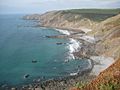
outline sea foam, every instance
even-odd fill
[[[75,59],[74,55],[73,54],[73,53],[78,51],[80,48],[80,42],[79,42],[76,40],[72,38],[68,39],[70,40],[68,46],[67,47],[69,51],[69,55],[68,59]]]
[[[70,32],[66,30],[56,29],[57,31],[61,33],[66,35],[70,35]]]
[[[73,53],[78,51],[80,47],[80,42],[72,38],[69,38],[69,42],[67,46],[68,51],[69,50],[68,54],[69,54],[67,58],[66,62],[71,59],[75,59],[75,58],[73,54]],[[68,35],[70,35],[71,32],[67,30],[55,29],[58,31],[63,34]]]

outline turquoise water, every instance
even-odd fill
[[[62,34],[57,31],[53,29],[44,28],[36,27],[31,27],[34,26],[36,23],[34,21],[30,21],[22,20],[22,15],[0,15],[0,84],[17,85],[23,84],[25,83],[29,83],[33,81],[33,79],[36,79],[44,77],[44,78],[48,79],[56,77],[61,77],[68,76],[69,74],[74,72],[77,71],[77,65],[79,65],[81,70],[88,65],[88,62],[85,60],[71,60],[70,62],[66,63],[64,63],[64,62],[68,55],[68,51],[67,44],[57,45],[55,44],[58,42],[66,43],[70,41],[69,40],[61,39],[55,39],[47,38],[44,36],[57,35]],[[29,74],[30,76],[29,78],[25,79],[24,80],[24,76],[25,74]],[[32,63],[32,60],[37,60],[37,63]]]

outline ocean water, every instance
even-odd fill
[[[89,64],[87,60],[73,60],[73,58],[69,58],[70,55],[71,57],[70,50],[71,50],[75,49],[74,45],[70,43],[69,45],[70,40],[68,39],[46,38],[45,36],[58,35],[62,34],[58,31],[54,29],[50,28],[34,27],[36,23],[37,22],[26,20],[22,20],[22,16],[24,15],[0,15],[0,85],[6,84],[11,85],[19,85],[27,83],[31,83],[34,79],[40,79],[44,77],[44,79],[48,79],[60,77],[63,77],[71,75],[71,73],[74,73],[78,71],[77,65],[78,66],[79,64],[79,70],[82,70],[86,68]],[[27,74],[31,75],[26,79],[23,77]],[[57,45],[58,41],[59,42],[65,43],[61,45]],[[32,63],[32,60],[36,60],[38,62],[36,63]],[[69,59],[69,62],[65,63],[65,60],[67,60]]]

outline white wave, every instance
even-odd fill
[[[88,69],[89,69],[93,67],[92,61],[89,59],[88,58],[88,63],[89,63],[88,67],[85,68]]]
[[[70,73],[70,76],[74,76],[78,74],[78,72],[74,73]]]
[[[80,42],[77,41],[77,40],[70,38],[70,43],[69,47],[70,49],[70,53],[72,53],[78,51],[78,49],[80,46]]]
[[[56,29],[57,31],[61,33],[66,35],[70,35],[70,32],[67,30]]]
[[[68,59],[75,59],[74,55],[73,54],[73,53],[78,51],[80,47],[80,42],[77,41],[77,40],[70,38],[70,41],[68,46],[67,47],[69,50],[69,55]]]

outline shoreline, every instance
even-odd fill
[[[43,89],[44,90],[45,89],[45,90],[56,90],[52,88],[57,88],[57,90],[63,90],[63,88],[69,88],[70,86],[69,85],[74,85],[77,81],[79,81],[84,78],[83,82],[85,80],[85,81],[89,81],[89,78],[91,80],[91,79],[94,79],[98,74],[94,74],[94,73],[92,73],[93,68],[95,70],[97,68],[95,68],[95,62],[94,61],[96,61],[96,60],[93,60],[93,58],[91,58],[92,56],[91,55],[90,56],[88,55],[88,57],[86,57],[86,55],[84,55],[83,53],[81,55],[77,55],[73,53],[79,53],[79,51],[82,52],[79,50],[79,51],[71,52],[74,55],[74,57],[76,57],[74,58],[75,59],[75,58],[85,58],[88,59],[91,67],[87,68],[86,70],[77,73],[77,74],[69,75],[70,76],[64,77],[64,78],[60,78],[60,79],[52,79],[52,80],[46,80],[41,82],[34,82],[28,85],[22,85],[22,87],[20,86],[20,87],[15,87],[15,88],[21,89],[22,88],[24,90],[24,89],[28,89],[29,88],[33,89],[33,88],[38,88],[42,90]],[[71,36],[72,39],[76,40],[81,43],[80,41],[82,40],[79,40],[78,38],[74,38],[73,36],[71,36],[73,33],[77,33],[75,35],[81,32],[74,32],[72,30],[68,30],[68,32],[66,32],[68,35],[64,35],[64,36]],[[99,74],[100,72],[106,69],[105,67],[101,71],[99,70]],[[82,41],[82,43],[84,42],[84,43],[86,43],[86,40]],[[61,29],[59,28],[61,30],[63,30],[63,31],[65,30],[67,31],[66,29]],[[83,34],[83,32],[81,34],[85,35],[85,31],[84,34]],[[84,44],[81,46],[84,47]],[[52,28],[56,30],[56,28]],[[10,87],[10,88],[14,88],[14,87]],[[45,88],[49,88],[49,89],[45,89]],[[83,54],[83,57],[81,57],[82,55]],[[71,34],[68,34],[68,32]],[[90,42],[87,42],[87,43],[90,43]],[[108,65],[108,66],[106,66],[106,67],[110,66]],[[59,88],[62,88],[62,89],[59,89]],[[72,33],[70,33],[72,31]],[[73,81],[71,82],[71,80]],[[62,85],[61,83],[63,83]],[[67,83],[66,85],[65,83]],[[50,89],[51,87],[52,89]],[[44,27],[47,28],[47,27]],[[66,37],[69,38],[69,37]],[[56,87],[59,87],[59,88]],[[49,28],[50,28],[50,27]],[[55,37],[56,38],[56,37]],[[79,47],[78,48],[79,48]],[[81,48],[81,47],[80,47]],[[86,47],[85,48],[86,48]],[[98,56],[99,57],[99,56]],[[103,64],[103,63],[102,63]],[[109,63],[110,64],[110,63]],[[93,76],[93,77],[92,76]],[[92,78],[91,77],[92,77]]]
[[[30,90],[34,89],[36,90],[36,88],[40,89],[41,90],[64,90],[64,88],[68,88],[69,89],[70,87],[75,85],[76,83],[76,81],[87,82],[95,78],[97,76],[93,75],[90,75],[90,73],[93,68],[94,63],[93,61],[89,59],[89,63],[92,64],[87,68],[86,69],[79,72],[78,71],[76,75],[71,75],[63,77],[61,77],[50,79],[39,81],[41,80],[37,79],[36,80],[26,84],[19,85],[15,86],[17,85],[9,85],[5,84],[1,86],[3,87],[0,86],[0,89],[5,90],[3,89],[8,90],[26,90],[30,89]]]
[[[107,57],[103,55],[97,55],[96,57],[96,53],[95,55],[86,56],[86,54],[84,57],[84,54],[82,58],[88,58],[86,59],[91,60],[92,64],[92,69],[90,74],[92,74],[96,76],[98,76],[100,73],[101,72],[107,68],[115,62],[114,60],[115,59],[111,57]],[[85,43],[87,41],[89,43],[96,43],[96,42],[95,38],[89,37],[87,34],[85,37],[84,33],[82,37],[79,38],[84,39]],[[82,55],[79,56],[79,55],[74,54],[75,53],[79,53],[80,50],[81,50],[82,46],[79,45],[78,49],[80,49],[77,51],[73,52],[74,60],[76,58],[81,58]],[[81,42],[77,39],[76,40],[73,36],[72,40],[73,39],[79,42],[79,43],[83,43]],[[68,36],[70,36],[71,35],[71,31],[67,30],[64,30],[70,33]],[[92,30],[86,30],[88,31],[84,30],[86,31],[82,30],[86,33],[85,34],[90,31]],[[73,31],[72,31],[73,34],[75,32]],[[56,28],[55,29],[56,31]]]
[[[46,26],[40,25],[36,25],[36,27],[42,27],[49,28],[62,30],[66,30],[70,32],[70,31],[73,32],[82,33],[86,33],[83,31],[79,28],[80,29],[76,28],[68,28],[58,27]],[[82,27],[81,26],[81,28],[82,28]]]
[[[69,85],[70,85],[71,82],[71,86],[72,85],[75,85],[73,83],[77,82],[76,81],[77,79],[77,81],[83,78],[83,77],[86,78],[88,78],[85,80],[87,81],[89,80],[86,80],[90,78],[85,77],[88,76],[89,76],[90,73],[93,68],[93,64],[94,65],[92,60],[89,60],[90,66],[88,66],[85,70],[79,71],[75,73],[72,73],[68,76],[62,78],[60,77],[59,79],[59,76],[56,80],[55,78],[51,80],[47,79],[49,80],[44,80],[41,82],[33,82],[27,85],[25,84],[26,85],[21,85],[15,88],[21,89],[22,88],[28,88],[29,86],[29,85],[33,87],[31,88],[35,88],[32,86],[37,86],[35,85],[40,84],[38,85],[40,88],[43,87],[45,88],[49,86],[48,83],[50,84],[51,83],[56,83],[56,84],[55,88],[57,85],[58,84],[61,82],[65,82],[64,81],[70,84],[66,84]],[[73,53],[78,51],[76,51],[79,47],[80,49],[80,45],[77,43],[81,43],[79,41],[73,38],[69,38],[70,42],[71,40],[74,41],[68,44],[69,47],[71,43],[72,44],[71,47],[68,48],[71,49],[72,48],[71,52],[69,49],[69,56],[67,56],[71,58],[69,59],[76,59],[76,58]],[[76,42],[77,46],[75,49],[73,44]],[[12,87],[8,85],[9,86],[5,86],[11,89],[12,88],[16,86],[14,86]],[[59,87],[64,87],[60,85]],[[69,32],[68,30],[67,34]],[[66,60],[65,62],[67,63]],[[73,82],[70,81],[72,80]],[[71,35],[70,33],[69,35]],[[54,88],[54,85],[53,86]]]

